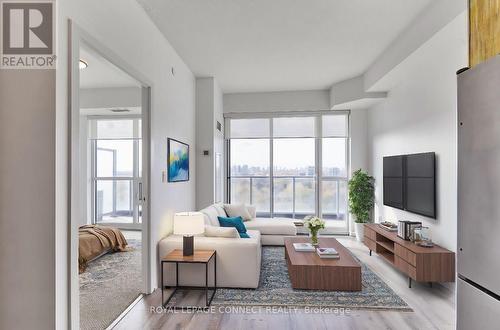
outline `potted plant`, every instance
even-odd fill
[[[320,229],[324,229],[325,227],[325,221],[322,219],[318,217],[314,216],[309,216],[304,219],[304,225],[308,228],[310,232],[311,242],[313,246],[318,246],[318,233]]]
[[[364,224],[369,222],[374,203],[374,178],[359,168],[358,170],[354,172],[348,184],[349,190],[349,206],[351,214],[355,217],[355,233],[358,241],[362,241],[364,234]]]

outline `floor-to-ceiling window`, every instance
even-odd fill
[[[137,201],[136,196],[141,193],[142,163],[141,165],[142,142],[140,136],[141,121],[140,117],[125,117],[119,118],[105,117],[92,119],[88,122],[90,126],[91,156],[91,190],[92,222],[98,224],[112,224],[129,228],[138,228],[142,220],[141,206]]]
[[[347,231],[347,181],[349,170],[348,158],[349,146],[348,112],[320,112],[312,113],[270,115],[248,118],[228,115],[226,126],[226,133],[228,149],[228,198],[231,203],[255,204],[259,216],[283,217],[301,219],[308,215],[315,214],[321,216],[340,231]]]
[[[229,199],[233,202],[237,202],[255,205],[260,216],[270,216],[271,212],[270,196],[271,162],[270,158],[271,142],[269,138],[270,126],[270,120],[266,118],[259,118],[257,119],[237,119],[231,120],[231,138],[229,146],[230,162],[230,167],[228,171],[231,177],[229,184]]]

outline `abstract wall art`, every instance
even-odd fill
[[[189,145],[181,142],[172,138],[168,138],[168,182],[176,182],[189,181]]]

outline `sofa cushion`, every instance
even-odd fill
[[[256,218],[256,206],[252,205],[247,205],[246,207],[249,213],[251,218],[250,220]]]
[[[219,213],[217,209],[214,205],[212,205],[200,211],[204,214],[205,220],[205,225],[214,226],[220,226],[219,223],[218,219]]]
[[[247,208],[244,204],[224,204],[224,208],[226,212],[229,217],[236,217],[241,216],[243,221],[247,221],[252,219],[252,218]]]
[[[208,237],[213,237],[232,238],[236,238],[241,237],[236,228],[232,227],[206,226],[205,229],[205,236]]]
[[[223,205],[221,204],[213,204],[213,206],[216,210],[218,214],[218,216],[227,217],[228,215],[225,210]]]
[[[294,224],[294,220],[285,218],[255,218],[255,219],[245,222],[246,229],[258,230],[263,235],[285,235],[292,236],[296,235],[297,230]]]
[[[243,223],[241,216],[237,216],[239,217],[218,217],[219,222],[221,227],[233,227],[237,229],[238,233],[246,233],[247,229]]]

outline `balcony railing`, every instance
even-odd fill
[[[316,196],[316,191],[315,186],[317,182],[316,178],[312,176],[276,176],[272,179],[268,176],[234,176],[229,178],[229,194],[231,202],[249,203],[257,206],[257,215],[263,217],[281,217],[301,219],[308,215],[313,215],[318,214],[326,220],[346,221],[347,189],[342,190],[340,186],[346,186],[347,178],[342,178],[332,177],[322,178],[323,187],[320,190],[320,196]],[[333,189],[326,189],[327,185],[331,185],[333,182]],[[303,188],[308,185],[311,185],[311,189]],[[324,195],[331,194],[331,199]],[[318,197],[323,202],[318,204]],[[271,180],[273,185],[271,188]],[[280,190],[284,185],[284,189]]]

